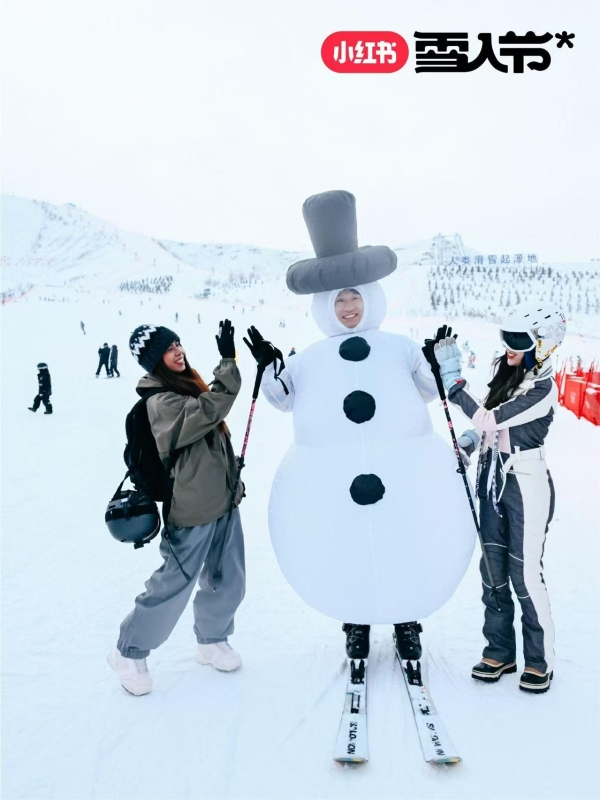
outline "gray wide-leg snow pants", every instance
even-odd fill
[[[516,648],[514,624],[514,606],[508,578],[520,604],[525,665],[544,673],[552,671],[554,666],[554,628],[546,586],[544,581],[542,560],[547,530],[554,512],[554,489],[551,477],[544,460],[532,461],[518,461],[507,475],[505,489],[498,507],[502,517],[496,513],[490,498],[480,498],[480,526],[501,608],[499,613],[488,584],[489,578],[482,558],[480,566],[483,585],[483,602],[486,608],[483,631],[487,644],[483,651],[483,657],[505,663],[516,660]]]
[[[134,610],[122,622],[117,648],[124,657],[142,659],[166,641],[184,610],[197,580],[199,588],[193,603],[194,617],[194,630],[198,643],[205,644],[225,641],[234,631],[234,615],[245,594],[245,564],[243,534],[239,511],[236,507],[233,512],[223,561],[222,578],[214,592],[212,577],[227,525],[227,513],[216,521],[201,526],[189,527],[169,526],[170,541],[161,536],[160,552],[165,560],[145,584],[147,590],[136,598]],[[172,552],[174,552],[189,580],[183,574]]]

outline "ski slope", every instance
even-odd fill
[[[293,344],[299,351],[321,335],[306,312],[307,298],[289,300],[280,282],[263,286],[265,306],[237,302],[234,296],[200,302],[176,293],[165,297],[66,291],[66,301],[44,302],[41,288],[2,309],[2,402],[3,797],[7,800],[238,798],[412,798],[519,800],[598,797],[599,767],[594,752],[600,706],[596,666],[599,655],[598,459],[600,430],[560,408],[547,443],[557,494],[556,515],[548,537],[544,564],[557,632],[555,681],[549,694],[533,698],[518,690],[518,676],[507,676],[496,686],[479,685],[470,678],[470,668],[480,658],[482,613],[476,556],[452,601],[424,623],[425,659],[431,693],[463,762],[454,766],[428,767],[422,759],[408,698],[395,660],[390,627],[374,627],[370,662],[369,705],[370,762],[360,766],[335,764],[331,758],[344,698],[344,639],[340,624],[313,611],[295,595],[280,573],[269,542],[266,508],[273,475],[292,437],[292,419],[259,400],[250,439],[244,477],[248,494],[241,507],[247,550],[248,589],[231,642],[244,658],[244,668],[229,675],[196,664],[190,605],[167,643],[147,660],[155,681],[153,693],[139,699],[126,694],[104,658],[117,639],[119,625],[151,572],[160,565],[157,542],[139,551],[113,541],[104,525],[104,508],[123,475],[124,417],[136,398],[134,387],[142,372],[127,350],[128,334],[140,323],[163,324],[179,332],[190,361],[207,377],[218,360],[214,337],[219,319],[228,316],[234,321],[244,387],[228,420],[239,452],[249,407],[255,366],[240,337],[251,322],[286,353]],[[454,329],[477,351],[477,369],[466,371],[475,389],[483,393],[492,352],[499,347],[496,327],[478,320],[457,320]],[[411,274],[398,272],[386,286],[391,313],[383,328],[423,338],[443,320],[402,316],[402,294],[411,292]],[[52,375],[54,416],[27,411],[37,390],[36,362],[47,360]],[[98,348],[105,341],[119,345],[121,379],[94,378]],[[569,336],[561,355],[600,356],[599,341]],[[443,413],[436,403],[429,406],[436,428],[447,438]],[[397,522],[418,536],[419,508],[412,519]],[[468,424],[455,412],[457,429]]]
[[[288,265],[298,260],[312,257],[313,253],[267,248],[250,244],[206,242],[190,243],[163,240],[126,231],[68,202],[60,206],[11,195],[1,195],[2,261],[2,300],[27,294],[34,289],[51,300],[95,294],[123,302],[122,283],[169,281],[171,298],[199,298],[205,291],[218,300],[228,299],[251,308],[259,304],[268,290],[272,310],[277,306],[281,314],[305,311],[307,302],[290,294],[283,281]],[[568,317],[572,333],[597,336],[600,313],[600,271],[594,259],[585,263],[543,263],[532,265],[501,264],[490,267],[488,259],[463,242],[460,235],[444,236],[439,234],[429,239],[393,244],[399,268],[388,279],[391,316],[416,316],[440,313],[498,322],[506,308],[537,292],[538,297],[559,303]],[[478,256],[484,266],[474,265]],[[464,257],[472,266],[461,264]]]

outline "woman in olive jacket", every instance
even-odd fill
[[[153,688],[145,657],[168,638],[187,603],[197,579],[200,588],[194,599],[194,630],[198,643],[197,662],[230,672],[242,665],[241,657],[226,641],[234,629],[234,615],[245,594],[244,542],[238,507],[244,488],[240,482],[227,534],[227,525],[236,475],[237,465],[225,419],[240,391],[241,377],[235,362],[234,330],[227,319],[220,326],[217,340],[221,361],[214,371],[214,380],[210,388],[190,365],[176,333],[162,326],[140,326],[131,334],[130,345],[131,352],[148,373],[138,382],[137,392],[143,396],[148,389],[165,388],[164,392],[153,394],[147,401],[148,417],[161,459],[166,462],[174,450],[180,450],[173,472],[175,481],[168,521],[168,539],[163,531],[160,548],[164,563],[146,582],[146,591],[135,599],[135,608],[122,623],[117,647],[109,654],[109,663],[117,671],[123,687],[133,695],[147,694]],[[215,591],[211,579],[224,542],[222,577]]]

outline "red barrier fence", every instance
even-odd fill
[[[588,369],[584,369],[579,358],[575,364],[572,358],[562,364],[562,366],[556,377],[559,393],[559,403],[571,411],[579,418],[584,418],[600,427],[600,365],[593,362]]]

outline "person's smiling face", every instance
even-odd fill
[[[512,351],[507,348],[506,351],[507,361],[510,366],[518,366],[523,360],[524,356],[524,352],[516,352]]]
[[[335,312],[338,319],[344,326],[351,329],[356,327],[362,319],[364,314],[364,303],[361,295],[356,289],[342,289],[338,294],[335,301]]]
[[[181,372],[186,369],[184,357],[185,355],[185,351],[179,341],[175,341],[169,348],[163,356],[163,363],[171,370],[177,372]]]

